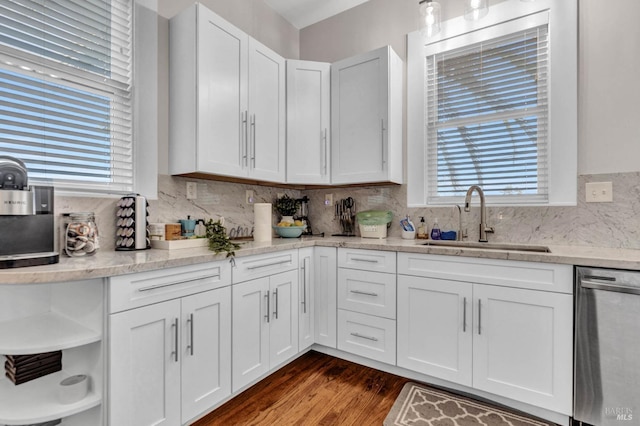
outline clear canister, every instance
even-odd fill
[[[89,256],[95,254],[99,248],[99,235],[97,226],[95,222],[95,217],[93,212],[79,212],[75,213],[70,213],[65,217],[64,248],[64,252],[71,257]]]

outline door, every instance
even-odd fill
[[[199,5],[198,12],[197,68],[198,75],[197,98],[198,111],[197,128],[197,150],[196,155],[198,171],[239,177],[246,176],[249,163],[247,142],[248,122],[247,102],[248,90],[248,49],[249,37],[244,33],[205,7]]]
[[[109,387],[109,424],[127,426],[176,425],[180,424],[180,357],[182,353],[179,347],[180,311],[180,299],[165,302],[127,311],[110,316],[110,333],[111,337],[109,349],[110,364]]]
[[[231,287],[226,287],[193,295],[182,299],[182,423],[185,424],[206,411],[231,394]]]
[[[287,182],[299,184],[330,184],[330,63],[294,60],[287,60]]]
[[[264,277],[232,286],[232,333],[233,337],[232,346],[232,387],[234,392],[256,379],[269,370],[269,334],[268,321],[270,321],[269,310],[269,277]]]
[[[572,388],[572,344],[573,328],[572,315],[573,295],[548,292],[474,284],[474,314],[475,318],[473,344],[474,357],[473,366],[473,387],[571,416]]]
[[[269,323],[269,364],[271,369],[281,364],[298,353],[298,270],[294,270],[270,276],[270,295],[271,299],[270,308],[271,313]]]
[[[337,340],[337,249],[329,247],[314,247],[314,258],[313,262],[314,266],[314,325],[315,343],[329,347],[336,348]]]
[[[298,308],[299,325],[298,344],[298,351],[301,352],[311,346],[314,342],[314,299],[313,294],[314,290],[313,279],[314,275],[313,262],[313,258],[314,248],[305,248],[299,250],[299,260],[300,264],[299,271],[299,284],[298,295],[299,299]]]
[[[387,148],[389,67],[388,48],[380,49],[350,58],[332,64],[331,76],[332,128],[332,183],[337,184],[370,182],[387,180]]]
[[[398,365],[411,370],[467,386],[472,386],[472,284],[468,283],[430,278],[398,275],[398,310],[397,314],[398,336]]]
[[[285,59],[255,40],[250,38],[249,45],[249,156],[250,175],[254,178],[268,181],[279,182],[285,182],[285,101]]]

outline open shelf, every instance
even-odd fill
[[[58,390],[60,381],[71,375],[63,370],[16,386],[4,376],[0,378],[0,402],[0,424],[11,425],[21,425],[45,422],[69,416],[84,411],[101,404],[101,395],[91,389],[85,398],[75,403],[69,404],[61,404],[58,400]]]
[[[8,321],[0,322],[0,333],[3,337],[0,341],[0,354],[7,355],[22,355],[55,351],[79,346],[92,343],[101,340],[101,333],[92,330],[79,323],[54,313],[48,312],[24,318]]]

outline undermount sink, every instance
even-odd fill
[[[430,241],[418,244],[429,246],[440,247],[485,249],[493,250],[514,251],[536,252],[540,253],[549,253],[552,251],[546,246],[528,245],[522,244],[500,243],[484,243],[480,242],[460,241],[430,240]]]

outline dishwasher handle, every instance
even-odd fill
[[[580,287],[590,289],[616,292],[640,295],[640,287],[629,286],[624,284],[602,283],[584,279],[580,281]],[[610,279],[609,277],[608,281],[615,281],[615,279]],[[599,277],[592,277],[595,279],[602,279]]]

